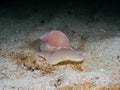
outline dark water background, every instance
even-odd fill
[[[91,12],[94,13],[98,11],[101,11],[101,13],[107,12],[115,14],[119,14],[120,16],[120,1],[118,0],[3,0],[1,1],[0,2],[0,10],[7,9],[8,11],[11,10],[11,12],[18,12],[18,13],[22,11],[23,12],[27,11],[28,10],[34,11],[38,11],[42,9],[45,9],[43,10],[51,8],[54,10],[58,10],[57,11],[61,9],[62,10],[71,8],[74,9],[87,9]]]

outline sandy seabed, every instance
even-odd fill
[[[81,90],[79,89],[86,90],[109,90],[107,89],[114,90],[120,90],[120,17],[116,15],[106,14],[107,13],[102,14],[98,12],[94,14],[87,12],[87,10],[74,10],[68,9],[58,12],[54,10],[50,9],[45,11],[30,13],[29,11],[23,14],[17,13],[12,14],[11,12],[5,13],[8,10],[3,10],[0,14],[0,90],[14,90],[18,89],[23,90]],[[72,47],[80,52],[84,58],[84,62],[80,63],[67,63],[55,65],[53,66],[48,64],[30,48],[39,48],[39,40],[40,36],[53,29],[60,30],[65,33],[68,37],[70,41],[71,47]],[[38,52],[39,54],[39,49]]]

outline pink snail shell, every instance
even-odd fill
[[[42,36],[40,38],[42,42],[42,44],[40,46],[41,51],[50,51],[56,48],[57,49],[58,48],[62,48],[70,46],[69,45],[69,41],[67,37],[63,32],[57,30],[53,30],[49,32],[49,33]]]

